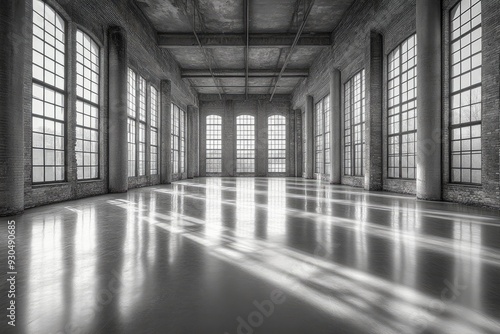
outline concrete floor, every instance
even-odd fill
[[[329,185],[315,181],[290,178],[201,178],[168,185],[132,190],[126,194],[108,195],[31,209],[14,218],[17,223],[17,333],[184,333],[189,334],[312,333],[398,334],[407,333],[500,333],[500,212],[440,202],[422,202],[408,196]],[[6,273],[6,222],[1,222],[0,269]],[[8,302],[3,290],[0,299],[1,310]],[[7,328],[3,314],[1,328]]]

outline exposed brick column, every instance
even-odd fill
[[[261,103],[257,100],[257,111],[255,121],[256,146],[255,155],[255,176],[262,177],[267,176],[268,166],[267,154],[268,144],[268,124],[267,118],[268,116],[266,106]]]
[[[160,179],[162,184],[170,184],[172,181],[171,147],[171,84],[170,80],[161,80],[160,95],[161,102],[160,107],[161,119],[160,142]]]
[[[109,156],[108,160],[109,176],[109,191],[112,193],[127,192],[128,188],[128,159],[127,136],[127,87],[128,69],[127,38],[125,30],[120,27],[110,27],[109,30],[109,125]]]
[[[295,124],[296,122],[295,131],[296,131],[295,142],[296,147],[295,152],[295,162],[296,166],[295,171],[295,176],[302,177],[303,171],[303,144],[302,121],[303,123],[302,117],[302,113],[301,109],[298,109],[294,111],[295,113]]]
[[[188,105],[187,110],[187,134],[186,138],[187,158],[187,178],[192,180],[194,176],[195,164],[195,144],[198,140],[198,135],[197,130],[195,133],[194,126],[194,121],[195,115],[197,108],[191,105]]]
[[[368,68],[366,80],[366,100],[365,141],[366,145],[365,150],[365,164],[364,168],[365,178],[365,184],[364,188],[368,190],[382,190],[383,180],[383,161],[382,156],[383,152],[382,147],[382,108],[383,51],[383,39],[381,34],[372,31],[370,32],[368,62]]]
[[[314,178],[314,141],[313,130],[314,126],[313,119],[314,106],[313,101],[313,97],[309,95],[306,97],[305,116],[305,137],[306,145],[305,149],[306,153],[305,169],[305,178],[310,179]]]
[[[417,72],[417,103],[418,107],[417,128],[417,179],[416,184],[417,198],[428,200],[441,200],[442,196],[441,135],[441,119],[442,115],[441,104],[441,52],[442,48],[441,39],[441,1],[435,0],[418,0],[416,10],[416,27],[418,39],[417,48],[418,61]]]
[[[330,183],[335,184],[341,184],[341,108],[341,74],[338,69],[334,69],[330,74],[330,162]]]
[[[236,167],[235,144],[236,140],[235,127],[234,102],[226,100],[222,103],[224,103],[224,111],[222,121],[222,176],[235,176]]]
[[[25,60],[25,48],[30,40],[25,31],[28,19],[26,15],[25,1],[1,1],[0,21],[1,27],[0,32],[0,153],[0,216],[12,215],[24,211],[24,134],[23,87]]]

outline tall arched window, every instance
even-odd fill
[[[77,100],[76,111],[76,146],[77,174],[79,180],[91,179],[95,179],[99,177],[99,119],[100,115],[99,96],[99,81],[100,69],[99,62],[100,58],[98,45],[93,41],[91,37],[78,29],[76,36],[76,59],[77,65],[76,70],[76,80],[77,84],[76,89]]]
[[[345,85],[344,122],[344,175],[360,176],[364,176],[364,150],[365,140],[364,136],[365,122],[365,72],[364,69],[351,78]]]
[[[236,152],[236,169],[237,173],[255,173],[255,121],[253,116],[247,115],[241,115],[236,118],[237,135]]]
[[[417,106],[417,94],[416,79],[417,71],[416,34],[406,40],[388,55],[388,165],[388,177],[393,178],[416,179],[416,158]]]
[[[159,125],[158,102],[158,92],[155,87],[151,86],[150,95],[150,108],[151,118],[150,122],[151,126],[150,131],[150,174],[154,175],[158,174],[159,150],[158,132]]]
[[[328,95],[316,103],[314,117],[315,126],[314,130],[315,140],[315,172],[319,174],[329,174],[330,158],[330,96]]]
[[[451,133],[450,137],[451,143],[451,182],[481,184],[481,172],[482,146],[481,142],[482,132],[482,45],[481,0],[468,0],[459,2],[451,11],[451,28],[450,32],[451,48],[451,79],[450,94],[451,100],[450,127]]]
[[[33,35],[32,110],[32,183],[56,182],[65,181],[65,134],[66,130],[65,99],[66,90],[65,77],[65,55],[66,51],[65,22],[52,8],[40,0],[33,0]]]
[[[210,115],[206,117],[206,174],[220,174],[222,171],[222,117],[215,115]]]
[[[136,81],[137,77],[136,73],[131,69],[129,67],[128,74],[127,106],[128,122],[128,165],[128,176],[132,177],[136,176],[136,131],[137,99],[136,100],[137,92]]]
[[[179,166],[179,161],[180,129],[179,123],[180,117],[180,110],[177,105],[173,104],[172,103],[171,122],[171,156],[172,170],[172,174],[178,174],[180,169]]]
[[[286,117],[278,115],[268,117],[268,173],[286,173]]]

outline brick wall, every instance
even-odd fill
[[[205,143],[206,133],[206,117],[210,115],[218,115],[223,117],[222,132],[223,157],[222,162],[222,176],[232,176],[236,175],[236,159],[235,155],[236,127],[236,117],[245,114],[255,116],[256,132],[256,176],[267,176],[267,117],[273,115],[284,115],[287,119],[288,126],[291,119],[290,114],[295,112],[290,108],[290,96],[284,96],[276,95],[271,103],[268,95],[250,95],[248,100],[245,100],[245,96],[235,95],[226,97],[221,101],[217,95],[200,95],[200,176],[206,176],[206,147]],[[295,163],[295,155],[290,154],[290,148],[287,155],[287,162],[289,166]],[[282,175],[286,176],[287,172]]]
[[[110,26],[121,26],[126,30],[129,61],[129,65],[140,75],[159,90],[161,80],[170,79],[172,84],[172,101],[184,109],[189,105],[197,105],[197,94],[180,78],[180,69],[170,54],[156,45],[156,33],[132,0],[113,1],[87,0],[83,1],[55,0],[46,0],[67,22],[67,59],[68,69],[66,78],[68,83],[67,130],[67,182],[49,185],[32,185],[31,170],[31,127],[31,66],[32,58],[29,46],[26,51],[24,102],[25,124],[24,130],[25,136],[24,148],[25,156],[25,207],[29,207],[107,193],[108,189],[107,163],[108,151],[108,136],[107,132],[108,104],[108,66],[107,62],[108,46],[107,33]],[[75,93],[74,75],[76,66],[74,54],[76,29],[81,29],[92,37],[101,48],[100,123],[101,134],[100,147],[100,179],[95,181],[76,181],[75,130]],[[160,182],[160,175],[148,175],[129,178],[129,188],[153,185]],[[32,0],[26,0],[26,10],[29,18],[26,26],[28,45],[31,47],[32,21]]]

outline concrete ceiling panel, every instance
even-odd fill
[[[294,49],[287,68],[294,69],[306,68],[310,68],[314,61],[321,52],[322,50],[318,48],[300,47],[299,46]]]
[[[209,52],[211,51],[217,66],[213,69],[240,69],[244,68],[244,47],[223,47],[225,48],[211,49]]]
[[[253,69],[272,69],[276,68],[276,64],[277,64],[280,53],[280,48],[249,48],[249,67]]]
[[[135,0],[158,32],[186,34],[192,34],[193,3],[198,7],[200,15],[196,24],[198,33],[229,34],[245,34],[244,13],[244,0],[207,0],[187,1],[187,10],[185,0]],[[300,20],[293,20],[296,0],[250,0],[250,34],[283,34],[296,32],[304,11],[304,1],[298,11]],[[354,0],[316,0],[303,33],[331,33]],[[207,50],[213,70],[245,70],[245,48],[241,46],[208,47]],[[250,70],[280,70],[289,49],[289,48],[270,47],[250,47],[249,52],[248,64]],[[168,50],[183,70],[208,70],[207,60],[203,52],[198,47],[175,47]],[[299,46],[294,49],[287,68],[291,70],[309,69],[324,47]],[[221,78],[217,81],[225,86],[225,94],[244,94],[245,87],[245,78]],[[204,78],[194,78],[188,81],[201,93],[216,94],[220,91],[214,84],[214,80],[208,76]],[[248,83],[250,87],[250,94],[268,94],[272,88],[261,86],[271,86],[274,81],[270,78],[250,78]],[[296,77],[291,78],[283,77],[279,82],[276,94],[290,94],[301,79]]]
[[[245,29],[243,19],[244,8],[242,0],[199,0],[199,8],[203,16],[204,30],[207,33],[244,33]]]
[[[168,50],[179,64],[181,68],[186,69],[206,69],[207,65],[203,54],[199,48],[189,50],[191,51],[187,53],[185,49],[174,49]]]

